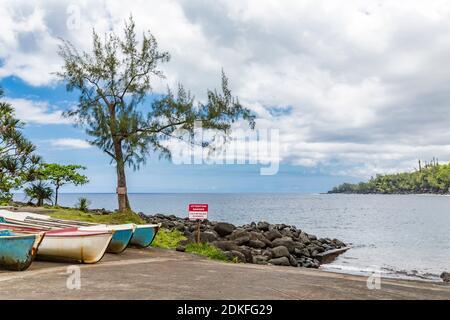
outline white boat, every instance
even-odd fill
[[[112,241],[108,248],[107,252],[115,253],[119,253],[126,249],[129,244],[143,248],[150,246],[161,226],[161,224],[150,224],[138,225],[134,224],[114,225],[98,224],[81,221],[58,219],[53,218],[49,216],[41,214],[35,214],[27,212],[13,212],[6,210],[0,210],[0,216],[10,221],[23,223],[32,226],[36,224],[40,226],[52,228],[59,228],[77,226],[82,230],[110,230],[115,232]]]
[[[72,230],[68,229],[54,230],[46,232],[44,239],[38,249],[37,256],[39,259],[52,260],[64,260],[75,261],[88,264],[95,263],[101,260],[105,253],[115,232],[106,230],[104,231],[82,231],[77,228],[73,228]]]
[[[11,230],[25,234],[29,234],[44,233],[45,235],[38,249],[37,254],[37,259],[56,261],[73,261],[83,263],[97,263],[104,255],[113,235],[113,231],[99,231],[80,230],[76,227],[66,228],[54,230],[49,230],[48,228],[35,226],[26,226],[9,222],[7,223],[0,223],[0,228]]]

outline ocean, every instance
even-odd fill
[[[284,223],[294,225],[303,230],[321,237],[337,238],[351,245],[352,248],[332,263],[322,266],[324,270],[356,274],[379,274],[386,277],[394,277],[432,281],[439,281],[439,275],[444,271],[450,271],[450,197],[433,195],[357,195],[335,194],[282,194],[274,193],[246,194],[153,194],[129,194],[133,210],[151,214],[159,213],[176,215],[182,217],[187,216],[188,203],[209,203],[209,220],[232,222],[237,225],[263,220],[273,223]],[[117,207],[116,194],[60,194],[60,205],[73,206],[79,197],[87,197],[91,202],[91,208],[104,208],[112,210]],[[24,195],[17,194],[14,199],[24,201]]]

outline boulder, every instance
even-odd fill
[[[229,259],[235,261],[240,262],[246,262],[246,258],[244,254],[238,251],[234,250],[230,251],[229,252],[229,257],[232,259]]]
[[[233,241],[214,241],[212,244],[218,248],[223,251],[231,251],[236,249],[239,248]]]
[[[259,221],[261,222],[258,222],[256,227],[258,227],[256,228],[262,231],[266,231],[269,230],[270,225],[269,223],[264,221]]]
[[[200,241],[203,242],[213,242],[217,240],[218,240],[218,234],[213,230],[207,230],[202,232],[200,232]],[[195,231],[193,234],[194,239],[196,240],[198,231]]]
[[[308,236],[309,240],[314,241],[312,240],[317,240],[317,237],[314,235],[309,234]]]
[[[298,267],[298,263],[294,256],[290,255],[289,254],[288,260],[289,258],[290,265],[294,267]]]
[[[265,249],[264,251],[263,249],[262,255],[267,257],[270,258],[268,259],[273,258],[273,254],[271,249]]]
[[[450,282],[450,273],[448,272],[443,272],[440,276],[443,281],[446,282]]]
[[[186,248],[186,246],[180,245],[179,244],[176,248],[176,251],[183,252],[185,252]]]
[[[200,234],[202,241],[210,242],[214,242],[214,241],[218,240],[219,236],[214,230],[209,230],[205,231]]]
[[[270,255],[274,258],[285,257],[289,257],[290,255],[289,251],[288,250],[285,246],[278,246],[271,249],[271,251],[272,255]]]
[[[281,232],[282,235],[288,237],[293,238],[294,236],[295,235],[291,232],[290,228],[287,227],[287,228],[282,229]]]
[[[235,240],[242,237],[250,237],[249,232],[243,229],[236,229],[229,235],[229,239],[231,240]]]
[[[257,256],[253,256],[253,260],[252,263],[255,264],[266,265],[268,262],[269,258],[267,256],[259,255],[255,255]]]
[[[266,245],[263,241],[257,240],[249,240],[248,242],[248,246],[254,248],[259,248],[261,249],[266,247]]]
[[[287,237],[281,237],[283,238],[278,238],[272,241],[272,245],[273,247],[282,246],[286,247],[289,251],[289,252],[293,253],[295,248],[295,243],[291,238]]]
[[[269,263],[273,265],[284,266],[289,266],[291,265],[289,259],[290,258],[284,257],[279,257],[281,258],[277,258],[268,260],[268,264]]]
[[[252,231],[249,233],[251,241],[252,240],[257,240],[262,241],[265,245],[266,246],[272,247],[272,242],[267,239],[262,233],[254,232],[256,231]]]
[[[308,236],[305,232],[301,232],[298,237],[301,242],[306,243],[306,244],[310,242],[310,240]]]
[[[281,238],[282,236],[282,235],[279,231],[275,229],[272,229],[265,232],[264,235],[269,241],[273,241],[274,239]]]
[[[214,226],[214,231],[215,231],[222,237],[226,236],[232,233],[236,228],[233,224],[222,222],[218,223]]]
[[[243,236],[238,238],[234,240],[233,240],[236,244],[236,245],[240,246],[246,244],[250,241],[250,237],[248,236]]]
[[[235,248],[235,250],[240,252],[241,253],[245,256],[245,261],[248,263],[252,263],[253,259],[253,256],[250,249],[245,247],[246,246],[243,246]]]

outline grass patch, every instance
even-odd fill
[[[186,252],[192,253],[207,257],[207,258],[215,260],[226,261],[230,261],[227,257],[221,250],[214,246],[208,243],[190,243],[186,248]]]
[[[105,215],[101,214],[96,214],[85,212],[75,209],[68,209],[49,207],[53,211],[48,213],[51,217],[56,218],[70,220],[76,220],[89,222],[103,224],[125,224],[130,223],[141,224],[145,224],[145,221],[136,214],[131,211],[123,213],[114,213]]]
[[[179,241],[186,240],[186,237],[180,231],[176,230],[170,230],[163,228],[161,228],[158,232],[152,244],[152,246],[166,249],[175,249],[178,245]]]

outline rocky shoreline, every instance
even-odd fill
[[[208,242],[220,249],[230,259],[238,262],[312,268],[317,268],[323,263],[328,263],[340,254],[350,249],[345,243],[337,239],[319,238],[314,235],[305,232],[293,226],[284,224],[272,224],[262,221],[239,226],[223,222],[215,222],[206,220],[200,223],[200,236],[201,242]],[[177,248],[178,251],[184,251],[187,245],[197,240],[197,222],[191,221],[187,218],[180,218],[173,215],[166,216],[161,214],[147,215],[140,213],[141,218],[150,223],[161,223],[163,228],[180,231],[186,236],[187,240],[182,241]]]

